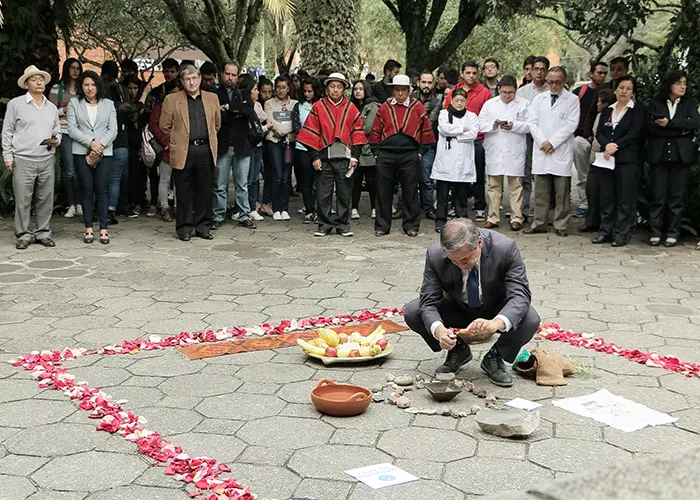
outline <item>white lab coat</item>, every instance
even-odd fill
[[[548,91],[536,96],[528,110],[528,125],[534,141],[532,165],[532,173],[536,175],[548,174],[567,177],[572,176],[574,131],[578,128],[580,113],[580,106],[579,99],[569,91],[563,90],[554,106],[551,106],[551,93]],[[549,141],[555,149],[554,153],[546,154],[539,150],[545,141]]]
[[[454,116],[451,124],[449,120],[448,110],[444,109],[439,112],[438,125],[438,131],[439,135],[435,159],[433,164],[431,178],[440,181],[470,183],[476,182],[476,172],[474,142],[479,131],[478,116],[468,110],[462,118]],[[464,134],[464,127],[470,129]],[[448,143],[447,138],[451,136],[452,140]]]
[[[529,103],[526,99],[517,98],[506,105],[499,96],[486,102],[479,115],[479,123],[480,131],[485,133],[483,144],[485,151],[486,174],[492,176],[509,176],[520,177],[524,176],[527,146],[526,141],[526,135],[529,131],[527,120],[527,110]],[[512,122],[513,126],[511,130],[506,130],[499,128],[494,129],[494,124],[496,120]]]

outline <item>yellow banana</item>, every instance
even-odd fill
[[[303,339],[297,339],[298,344],[306,353],[313,354],[323,356],[325,355],[325,349],[304,341]]]
[[[364,357],[368,357],[372,355],[372,351],[370,346],[363,345],[359,348],[360,356]]]
[[[340,342],[340,338],[337,332],[331,329],[325,328],[319,328],[317,331],[320,337],[328,346],[332,347],[336,347]]]

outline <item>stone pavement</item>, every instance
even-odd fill
[[[542,402],[542,427],[527,441],[508,441],[481,433],[473,419],[408,414],[386,404],[372,404],[364,416],[348,419],[321,417],[310,403],[309,391],[321,377],[370,385],[383,381],[387,370],[395,374],[431,373],[441,360],[414,333],[394,335],[395,351],[382,365],[324,368],[293,348],[189,361],[173,350],[109,357],[92,356],[67,363],[70,372],[126,402],[125,408],[148,419],[147,428],[160,432],[191,455],[206,455],[230,465],[234,476],[264,499],[471,499],[508,490],[525,490],[580,471],[611,466],[626,460],[696,444],[700,430],[700,380],[641,366],[611,356],[558,343],[544,344],[594,368],[590,376],[570,379],[567,387],[548,388],[517,378],[513,388],[496,391],[503,397],[521,397]],[[418,293],[426,247],[438,239],[426,222],[418,239],[406,238],[396,223],[390,237],[374,238],[368,217],[354,224],[355,238],[312,238],[313,227],[302,225],[296,215],[291,223],[265,221],[253,232],[229,224],[218,230],[216,240],[184,243],[173,238],[173,226],[143,216],[114,226],[111,246],[82,244],[80,221],[55,220],[56,250],[34,245],[22,252],[14,250],[10,219],[0,221],[5,236],[0,244],[0,351],[2,361],[38,349],[97,346],[143,336],[236,325],[251,326],[267,321],[354,312],[381,307],[401,307]],[[657,351],[700,363],[700,254],[687,245],[672,249],[652,249],[639,242],[623,249],[591,245],[585,236],[562,238],[552,235],[516,236],[526,262],[535,305],[544,320],[559,322],[563,327],[598,335],[623,346]],[[2,500],[166,500],[188,499],[183,486],[137,454],[133,444],[95,429],[95,423],[57,391],[40,390],[27,374],[3,362],[0,366],[0,487]],[[677,424],[625,434],[560,410],[549,403],[552,398],[582,395],[603,388],[679,418]],[[420,482],[374,491],[353,481],[343,470],[390,461],[421,478]],[[474,360],[460,375],[491,390]],[[482,400],[464,393],[448,405],[463,410]],[[429,404],[426,394],[414,394],[418,404]],[[487,346],[476,349],[479,359]]]

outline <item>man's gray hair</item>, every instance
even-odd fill
[[[479,229],[470,219],[464,218],[457,218],[446,223],[440,235],[440,243],[443,250],[447,253],[451,253],[467,245],[473,249],[477,248],[480,235]]]
[[[566,69],[562,66],[553,66],[547,71],[550,73],[554,72],[555,73],[559,73],[563,75],[565,82],[567,79],[567,73]]]
[[[179,74],[180,79],[184,81],[185,76],[196,74],[197,75],[201,75],[199,69],[192,65],[187,64],[182,66],[181,66]]]

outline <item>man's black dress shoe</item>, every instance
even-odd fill
[[[378,230],[376,231],[375,232],[375,236],[379,237],[388,235],[390,233]]]
[[[565,230],[555,230],[555,234],[560,237],[567,237],[568,235],[567,231]]]
[[[614,240],[611,245],[613,247],[621,247],[626,245],[628,243],[624,240]]]
[[[416,237],[418,236],[418,232],[415,230],[409,230],[405,231],[405,234],[410,237]]]
[[[592,238],[591,243],[594,244],[602,244],[609,243],[612,241],[610,237],[601,235],[595,236],[597,237]]]
[[[178,236],[178,239],[182,241],[189,242],[191,239],[191,237],[189,236]]]
[[[547,230],[545,229],[536,228],[528,227],[523,230],[524,235],[525,234],[543,234],[547,232]]]
[[[455,373],[464,365],[473,359],[473,356],[470,347],[465,343],[458,341],[454,348],[448,351],[444,364],[438,367],[435,372],[437,374],[442,374]]]
[[[491,382],[496,385],[503,387],[511,387],[513,382],[511,376],[508,372],[501,356],[496,354],[487,353],[484,358],[481,364],[481,368],[484,373],[487,374]]]
[[[214,235],[210,232],[206,232],[208,233],[196,233],[197,237],[202,238],[200,239],[210,240],[214,239]]]

